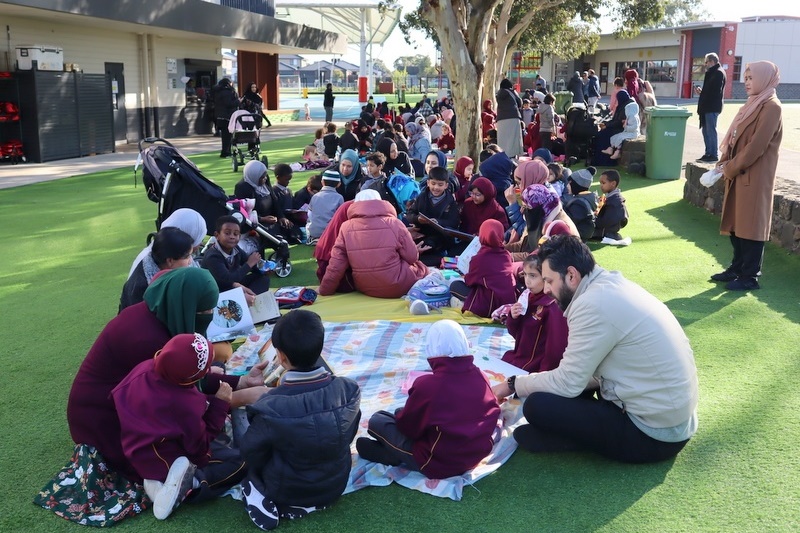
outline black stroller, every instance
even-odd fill
[[[567,125],[565,147],[567,166],[584,158],[587,166],[591,165],[594,138],[598,132],[598,128],[595,122],[594,116],[588,111],[585,105],[579,104],[573,104],[568,110],[566,116]]]
[[[206,222],[207,235],[213,235],[216,221],[221,216],[229,214],[237,218],[242,226],[251,228],[257,232],[263,242],[274,250],[267,259],[276,263],[274,271],[278,277],[286,277],[293,271],[289,256],[289,246],[287,241],[268,232],[261,224],[255,223],[243,216],[239,209],[239,201],[228,197],[220,186],[205,178],[197,167],[180,153],[171,143],[162,138],[148,137],[138,142],[139,154],[134,171],[135,181],[139,166],[143,167],[143,180],[148,198],[158,204],[158,213],[155,223],[158,230],[166,218],[179,208],[189,208],[199,212]]]

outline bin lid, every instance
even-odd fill
[[[645,113],[650,116],[657,117],[688,117],[693,114],[686,108],[673,105],[656,105],[656,106],[645,107]]]

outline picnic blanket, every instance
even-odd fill
[[[434,310],[428,315],[412,315],[409,310],[409,302],[403,298],[389,299],[375,298],[356,292],[343,294],[336,294],[328,296],[319,296],[313,305],[308,309],[320,315],[323,321],[342,322],[378,320],[404,322],[435,322],[442,319],[450,319],[462,324],[491,324],[491,319],[483,318],[468,312],[462,314],[461,310],[449,307],[442,308],[438,311]]]
[[[407,380],[410,374],[430,370],[424,351],[429,324],[374,320],[362,322],[324,323],[326,337],[323,357],[336,374],[354,379],[361,387],[362,397],[361,403],[362,417],[357,437],[367,436],[367,423],[372,414],[379,410],[391,411],[404,405],[407,397]],[[345,494],[369,486],[383,486],[396,482],[403,486],[437,496],[460,500],[464,487],[493,472],[511,456],[517,445],[512,435],[513,430],[522,420],[520,400],[504,402],[492,452],[476,467],[463,475],[440,480],[431,480],[419,473],[402,468],[371,463],[359,457],[353,444],[353,465]],[[462,325],[471,346],[476,365],[483,369],[492,385],[505,381],[506,376],[524,372],[504,362],[500,358],[505,351],[513,347],[513,338],[502,328]],[[258,361],[258,352],[271,336],[272,326],[267,325],[256,335],[251,335],[227,363],[228,373],[243,374]]]

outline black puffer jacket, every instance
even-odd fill
[[[250,425],[241,443],[241,453],[248,465],[249,477],[261,493],[276,503],[305,506],[318,506],[332,504],[345,490],[351,468],[350,445],[357,431],[360,418],[360,388],[352,379],[324,374],[316,379],[296,380],[288,379],[247,408]]]

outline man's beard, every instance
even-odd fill
[[[571,289],[564,283],[561,287],[559,291],[558,295],[554,295],[558,304],[560,309],[564,312],[571,302],[574,296],[575,291]]]

